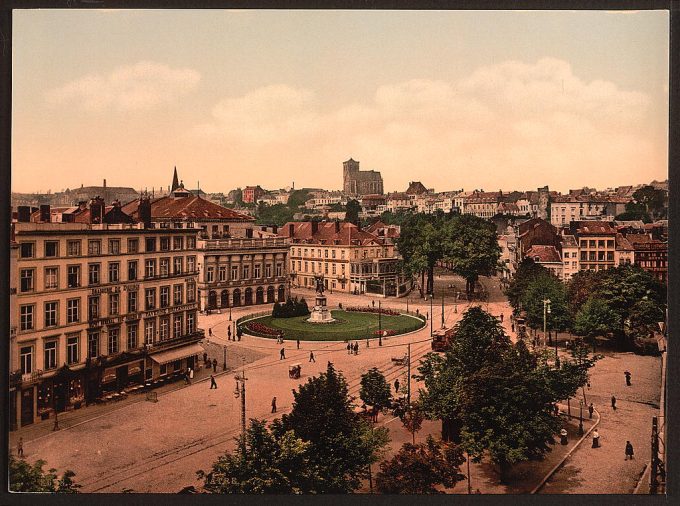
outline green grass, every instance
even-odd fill
[[[355,312],[348,312],[341,310],[332,310],[331,313],[336,322],[325,324],[313,324],[305,322],[309,316],[288,318],[273,318],[269,316],[262,317],[251,320],[283,331],[285,340],[334,341],[365,339],[369,337],[374,338],[373,332],[378,329],[378,314]],[[381,315],[382,330],[395,330],[399,335],[422,328],[425,324],[422,320],[409,316],[402,315],[396,316]],[[261,335],[263,337],[275,338],[275,336]]]

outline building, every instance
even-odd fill
[[[343,163],[343,191],[346,196],[359,196],[373,194],[383,194],[383,181],[380,172],[371,170],[369,171],[360,171],[359,166],[360,162],[350,159]]]
[[[564,280],[562,259],[558,250],[553,245],[534,245],[530,247],[525,256],[532,259],[535,263],[544,267],[553,273],[557,277],[562,280]]]
[[[13,224],[17,251],[16,266],[16,337],[12,341],[10,382],[14,391],[13,426],[24,426],[62,411],[79,408],[108,394],[116,394],[128,386],[164,378],[193,366],[202,349],[197,343],[204,336],[197,326],[197,274],[196,229],[190,225],[157,228],[150,222],[150,200],[143,197],[139,202],[142,220],[135,220],[121,210],[120,203],[107,207],[102,199],[93,199],[87,209],[80,209],[59,222],[52,222],[50,206],[42,207],[38,216],[31,216],[29,209],[19,208],[17,222]]]
[[[570,280],[572,276],[580,270],[579,251],[579,247],[575,237],[571,235],[566,234],[561,236],[561,242],[560,247],[563,264],[562,274],[563,272],[562,280],[566,282]]]
[[[244,203],[257,203],[258,199],[266,194],[266,191],[262,189],[259,185],[255,186],[248,186],[243,189],[242,195],[242,199]]]
[[[409,185],[405,193],[410,196],[415,196],[424,194],[430,191],[419,181],[415,181],[413,182],[409,182]]]
[[[404,293],[407,283],[401,271],[401,261],[393,241],[389,237],[374,235],[348,222],[288,222],[278,233],[287,239],[290,247],[289,258],[289,267],[291,279],[294,285],[314,289],[314,276],[323,275],[325,287],[331,291],[335,290],[351,293],[362,293],[367,292],[389,296]]]
[[[571,235],[573,235],[578,243],[580,256],[579,259],[581,269],[598,271],[610,268],[616,266],[616,240],[617,232],[608,222],[602,221],[572,221],[570,225]]]
[[[668,277],[668,243],[653,238],[646,234],[630,234],[625,237],[633,248],[634,256],[633,263],[653,275],[659,282],[666,284]]]
[[[592,195],[575,195],[561,196],[553,198],[550,205],[550,219],[552,224],[556,226],[568,226],[570,222],[590,219],[612,221],[615,216],[624,212],[626,203],[630,200],[625,198],[605,195]]]

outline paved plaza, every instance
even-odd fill
[[[429,325],[412,334],[384,339],[382,348],[375,339],[368,348],[363,340],[358,356],[348,355],[343,342],[301,342],[299,351],[294,341],[285,342],[285,360],[279,358],[280,346],[275,340],[245,336],[239,341],[227,341],[228,313],[201,316],[199,326],[214,333],[203,344],[210,356],[218,360],[217,389],[209,389],[208,370],[199,370],[191,385],[178,384],[159,394],[157,402],[146,402],[142,397],[112,406],[81,409],[72,423],[64,416],[61,430],[53,433],[51,420],[11,433],[12,449],[23,435],[25,455],[28,461],[44,459],[48,468],[73,470],[83,492],[176,492],[188,485],[198,485],[196,470],[206,470],[226,450],[231,450],[240,431],[240,399],[235,396],[235,369],[244,370],[247,378],[247,416],[271,420],[290,410],[293,399],[292,390],[310,377],[324,371],[329,361],[347,377],[351,395],[358,397],[360,376],[371,367],[378,367],[392,384],[398,376],[403,385],[406,380],[406,367],[393,364],[391,358],[403,356],[410,342],[413,374],[421,357],[430,351]],[[602,415],[598,426],[603,448],[591,449],[589,439],[575,449],[565,464],[542,489],[540,493],[631,493],[649,455],[649,439],[652,416],[658,413],[660,374],[660,359],[624,353],[606,353],[593,370],[591,388],[584,393]],[[492,466],[482,463],[472,465],[472,487],[483,493],[528,491],[527,484],[499,486]],[[497,279],[484,279],[491,301],[482,305],[493,315],[505,314],[503,326],[510,335],[510,306],[500,294]],[[536,484],[567,450],[557,447],[542,463],[527,463],[523,472],[532,474],[524,481]],[[389,456],[411,437],[391,415],[381,415],[379,421],[390,429],[393,441]],[[372,297],[327,293],[329,306],[371,304]],[[446,302],[444,314],[447,327],[459,320],[467,306],[467,302],[455,306],[451,297]],[[429,314],[431,306],[413,293],[409,299],[409,309]],[[439,423],[426,422],[416,439],[423,440],[429,433],[438,434]],[[635,461],[623,461],[625,441],[630,440],[636,449]],[[296,363],[303,365],[300,380],[288,379],[288,366]],[[383,306],[406,309],[406,301],[402,299],[386,299]],[[437,287],[461,284],[460,280],[445,277],[436,280]],[[433,304],[435,329],[441,324],[441,304]],[[250,312],[254,308],[240,308],[233,311],[232,320]],[[624,370],[632,372],[633,386],[625,387]],[[618,411],[613,412],[609,406],[610,395],[616,395]],[[278,414],[270,414],[272,396],[277,396]],[[224,345],[227,349],[227,371],[222,370]],[[467,485],[463,482],[453,490],[458,493],[466,493]],[[572,401],[572,413],[578,415],[578,401]],[[308,362],[310,351],[314,351],[316,363]],[[308,298],[311,292],[302,290],[298,293]],[[572,434],[575,428],[573,419],[568,429]],[[570,450],[577,438],[570,436]]]

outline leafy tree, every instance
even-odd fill
[[[47,463],[43,460],[38,460],[32,465],[22,459],[18,459],[11,455],[9,457],[9,487],[12,492],[40,492],[63,493],[78,493],[78,490],[81,486],[75,483],[73,479],[75,472],[68,470],[63,473],[61,477],[57,476],[55,468],[45,472],[42,467]]]
[[[433,293],[434,269],[438,261],[442,259],[444,254],[444,224],[445,218],[441,215],[426,215],[421,213],[409,215],[402,226],[400,236],[397,240],[397,246],[405,261],[405,269],[410,275],[421,273],[421,295],[424,288],[425,293]],[[427,274],[427,282],[425,286],[424,275]]]
[[[569,302],[572,317],[575,317],[579,310],[592,295],[599,281],[599,273],[591,270],[583,270],[574,274],[569,281],[567,285],[567,299]]]
[[[355,225],[359,225],[359,214],[361,211],[361,206],[359,202],[355,199],[350,199],[347,203],[345,207],[345,213],[346,211],[345,220],[347,222],[354,223]]]
[[[620,326],[620,315],[613,311],[605,301],[596,297],[590,297],[575,316],[573,329],[576,334],[590,339],[594,347],[596,337],[601,336],[607,336],[612,330]]]
[[[288,207],[292,210],[295,211],[308,200],[310,196],[308,190],[295,190],[291,192],[291,193],[287,202]]]
[[[277,437],[291,430],[302,440],[311,444],[311,461],[317,476],[313,490],[318,493],[345,493],[353,491],[360,486],[362,478],[367,477],[370,464],[376,461],[389,439],[387,429],[383,428],[376,429],[353,411],[346,381],[343,375],[335,371],[333,365],[329,362],[326,372],[310,379],[295,392],[292,411],[273,423],[272,430]]]
[[[570,325],[570,314],[565,285],[556,277],[546,269],[546,272],[535,277],[527,286],[522,299],[522,307],[527,311],[527,324],[533,328],[542,328],[544,316],[544,300],[550,300],[550,313],[546,313],[546,323],[548,328],[552,330],[563,331],[567,330]]]
[[[632,201],[627,203],[625,207],[625,212],[620,214],[615,217],[616,220],[627,221],[641,220],[645,223],[649,223],[652,221],[645,204]]]
[[[506,290],[506,294],[510,303],[517,313],[519,312],[524,295],[529,284],[540,275],[544,275],[548,273],[547,269],[541,265],[534,262],[532,258],[526,257],[519,264],[515,273]]]
[[[366,404],[371,406],[377,410],[381,411],[390,406],[392,398],[390,385],[387,382],[384,376],[375,366],[361,376],[360,398]]]
[[[279,203],[271,205],[269,205],[261,201],[257,209],[257,224],[266,225],[272,225],[282,226],[286,223],[293,220],[294,212],[287,205]]]
[[[625,330],[629,340],[633,342],[638,339],[647,337],[658,331],[658,323],[665,320],[664,312],[657,303],[647,298],[643,299],[635,303],[628,313]]]
[[[297,494],[314,492],[317,479],[311,457],[312,445],[296,436],[293,431],[287,431],[276,438],[267,427],[264,420],[251,419],[245,437],[245,448],[239,443],[233,453],[227,452],[214,463],[210,472],[206,473],[202,471],[197,472],[199,479],[204,479],[204,489],[210,493],[229,494],[235,493],[252,494]]]
[[[402,424],[412,436],[412,441],[415,445],[415,434],[421,429],[425,416],[421,402],[415,402],[409,403],[405,397],[400,397],[393,405],[393,414],[398,417],[399,417]]]
[[[443,259],[453,265],[453,272],[463,277],[466,281],[466,294],[473,294],[475,285],[480,275],[490,276],[496,271],[500,254],[500,248],[495,227],[493,223],[473,215],[453,215],[445,228],[445,241]]]
[[[408,443],[404,444],[397,455],[388,461],[381,463],[381,469],[376,478],[376,484],[379,492],[385,494],[437,494],[444,493],[435,487],[440,486],[449,488],[454,487],[457,482],[463,480],[465,476],[460,473],[460,467],[465,460],[460,449],[453,444],[434,440],[430,435],[426,443],[417,445]]]
[[[663,215],[664,209],[665,194],[663,190],[654,188],[655,187],[647,185],[637,190],[633,194],[633,199],[644,206],[646,212],[651,214],[656,217]]]

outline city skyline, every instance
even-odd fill
[[[668,13],[663,11],[628,13],[589,12],[201,11],[54,11],[16,11],[14,19],[13,192],[58,191],[73,184],[98,184],[105,178],[109,186],[166,187],[175,164],[187,186],[217,192],[255,184],[271,189],[288,186],[342,188],[341,163],[351,157],[361,162],[361,169],[382,172],[386,191],[401,191],[414,179],[439,191],[459,189],[530,190],[546,184],[559,191],[586,186],[601,188],[667,179]]]

